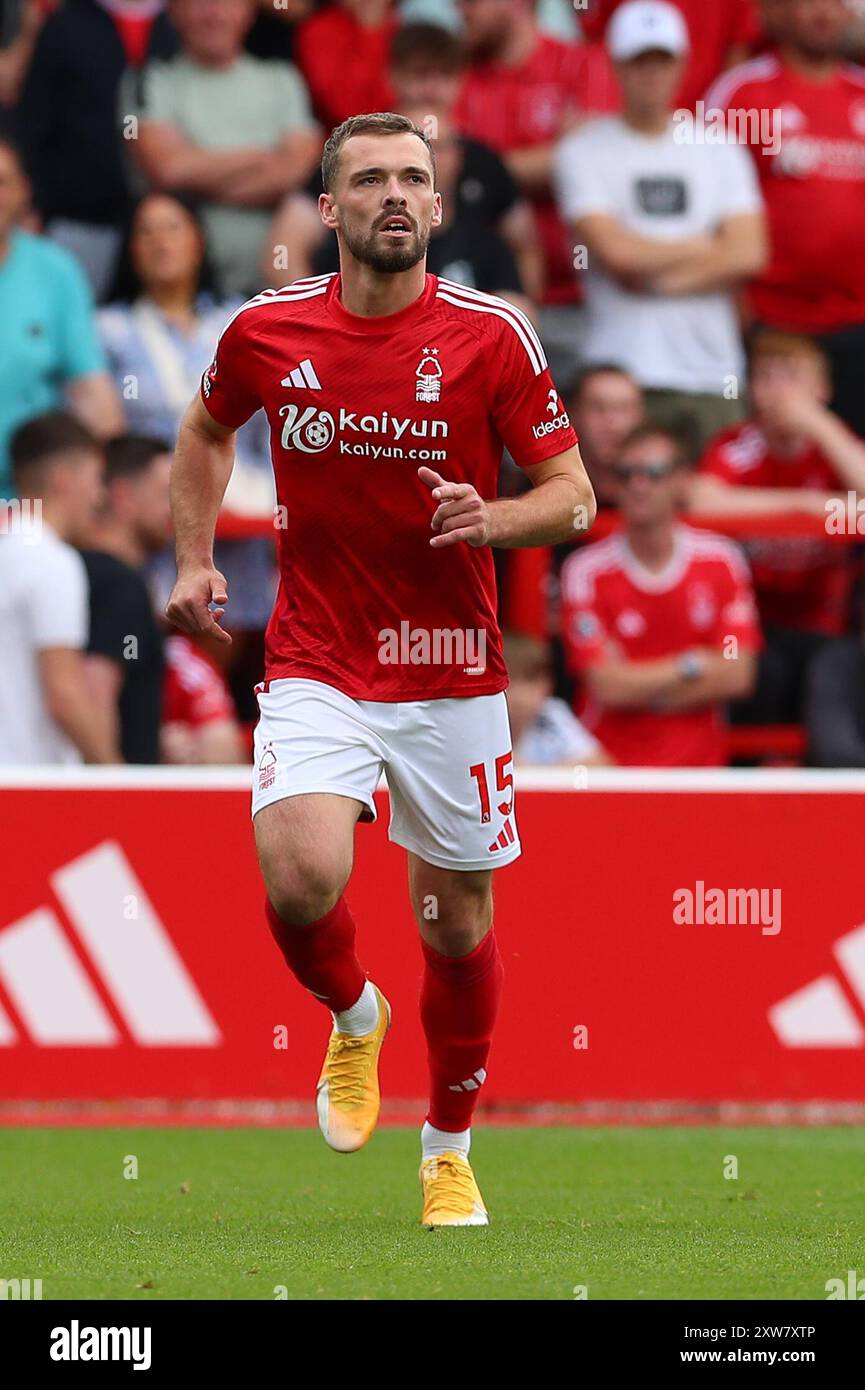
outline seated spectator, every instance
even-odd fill
[[[82,271],[69,253],[46,238],[20,229],[18,219],[29,203],[29,184],[14,146],[0,138],[0,408],[0,497],[9,497],[11,488],[7,452],[8,440],[17,425],[66,402],[97,436],[106,437],[122,428],[121,406],[105,370],[105,360],[97,342],[89,289]]]
[[[684,17],[690,37],[690,56],[674,98],[675,107],[693,108],[698,100],[704,97],[709,86],[723,70],[744,62],[761,38],[761,24],[757,0],[700,0],[672,0]],[[580,25],[587,38],[600,41],[615,10],[622,4],[624,0],[587,0],[580,8]]]
[[[44,218],[48,234],[72,251],[88,274],[96,299],[101,300],[111,279],[129,199],[128,171],[125,159],[131,110],[119,99],[124,74],[137,72],[149,60],[171,57],[178,44],[161,0],[144,3],[125,0],[64,0],[50,14],[40,31],[14,119],[34,179],[36,204]]]
[[[579,721],[565,701],[553,695],[553,671],[550,651],[542,641],[523,633],[504,633],[504,654],[510,680],[508,691],[508,710],[513,744],[514,760],[517,765],[560,766],[602,766],[611,762],[598,742]]]
[[[571,379],[581,364],[581,347],[585,324],[580,302],[582,290],[573,271],[573,238],[559,215],[553,195],[553,153],[560,138],[583,117],[619,109],[620,97],[607,56],[601,47],[562,41],[541,32],[533,0],[459,0],[464,38],[470,57],[454,119],[464,133],[498,151],[534,210],[545,264],[539,328],[554,379]]]
[[[86,535],[103,495],[101,446],[83,425],[72,417],[59,413],[40,416],[17,428],[11,440],[13,477],[20,501],[15,507],[7,506],[0,527],[0,765],[112,763],[118,759],[108,720],[92,700],[86,676],[84,652],[88,637],[88,586],[84,563],[73,546]]]
[[[599,363],[585,369],[567,396],[568,410],[579,440],[581,456],[590,478],[599,507],[616,505],[620,493],[614,471],[623,441],[645,418],[645,403],[640,385],[627,371],[613,363]]]
[[[127,434],[106,445],[106,498],[81,551],[88,573],[90,593],[90,634],[87,649],[87,674],[94,702],[112,728],[113,738],[124,762],[135,764],[158,763],[163,671],[163,640],[143,573],[147,558],[163,549],[172,533],[169,499],[171,453],[164,441]]]
[[[751,419],[717,437],[708,448],[691,483],[690,508],[711,515],[771,516],[781,512],[805,513],[826,520],[829,498],[853,490],[865,497],[865,445],[828,409],[831,381],[827,356],[812,340],[766,330],[755,337],[751,355]],[[767,645],[761,655],[759,683],[753,699],[740,707],[736,717],[756,724],[799,720],[806,667],[827,637],[847,632],[853,577],[850,550],[822,537],[777,537],[749,541],[745,547],[750,561]]]
[[[431,131],[445,203],[445,212],[457,230],[448,237],[438,228],[435,245],[431,245],[428,264],[431,271],[484,290],[536,294],[540,287],[542,267],[531,209],[499,156],[491,149],[456,132],[452,114],[463,71],[464,54],[458,41],[447,31],[435,25],[407,24],[396,31],[390,54],[390,82],[394,92],[393,109],[417,119],[424,130]],[[263,274],[274,288],[312,273],[314,269],[336,269],[334,237],[323,227],[317,204],[323,190],[319,168],[304,193],[291,195],[278,210],[265,251]],[[468,256],[455,245],[455,240],[469,241]],[[503,240],[516,261],[517,271],[501,244]],[[327,255],[318,251],[330,242],[332,247]],[[461,269],[458,261],[469,261]]]
[[[188,636],[174,632],[165,642],[166,672],[163,694],[163,720],[160,743],[163,763],[187,765],[218,765],[246,763],[248,759],[232,699],[224,678]]]
[[[865,769],[865,633],[858,636],[828,641],[815,656],[808,670],[804,703],[810,763],[816,767]]]
[[[757,323],[800,334],[816,335],[831,359],[834,392],[833,407],[858,435],[865,436],[865,393],[862,389],[862,361],[865,350],[865,195],[865,70],[843,61],[843,42],[852,14],[845,0],[782,0],[770,8],[775,50],[722,75],[706,95],[707,106],[742,114],[762,113],[761,123],[749,122],[746,134],[767,207],[771,257],[749,288],[749,307]]]
[[[258,60],[243,52],[244,39],[253,17],[252,0],[173,0],[171,12],[182,42],[182,52],[169,62],[148,65],[142,77],[139,138],[131,143],[134,156],[154,190],[190,195],[201,201],[209,251],[212,256],[218,291],[223,295],[249,295],[259,286],[259,265],[272,207],[290,190],[305,184],[320,150],[320,138],[312,120],[305,86],[298,72],[288,64]]]
[[[737,145],[678,140],[672,117],[672,99],[685,65],[689,38],[680,12],[665,0],[630,0],[614,13],[606,37],[624,93],[625,114],[589,122],[566,138],[557,154],[559,199],[578,244],[587,248],[586,286],[589,320],[584,352],[588,362],[617,360],[647,389],[649,413],[661,423],[688,426],[695,451],[718,429],[739,419],[745,363],[732,292],[765,264],[766,248],[761,200],[749,155]]]
[[[316,115],[325,127],[332,128],[354,114],[392,110],[392,95],[387,78],[388,53],[397,23],[390,0],[334,0],[300,26],[295,39],[295,56],[309,89]]]
[[[622,445],[617,469],[623,529],[614,536],[576,551],[562,569],[563,639],[575,668],[584,679],[586,697],[585,722],[613,759],[627,766],[719,766],[726,762],[723,715],[726,702],[744,697],[753,689],[760,634],[747,568],[737,549],[726,539],[684,526],[677,518],[686,490],[685,456],[676,435],[648,423],[636,429]]]
[[[169,195],[152,194],[141,200],[132,217],[127,246],[121,259],[118,291],[125,297],[99,312],[99,331],[113,377],[123,401],[128,432],[164,439],[173,447],[180,418],[198,388],[201,375],[210,362],[214,343],[238,302],[216,302],[207,289],[208,274],[203,231],[196,215],[183,201]],[[218,541],[216,562],[231,584],[231,610],[226,624],[235,631],[258,631],[266,626],[275,589],[273,546],[269,540]],[[266,418],[261,411],[238,432],[235,469],[225,498],[226,511],[272,517],[275,497]],[[161,608],[174,582],[173,556],[168,552],[154,563],[152,572]]]

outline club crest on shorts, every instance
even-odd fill
[[[270,743],[265,745],[258,767],[259,781],[259,790],[263,792],[269,789],[275,783],[277,758]]]
[[[437,347],[423,347],[422,356],[416,371],[416,401],[421,402],[436,402],[440,401],[442,370],[441,364],[438,359],[439,351]]]

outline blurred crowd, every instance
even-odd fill
[[[865,4],[852,0],[82,0],[5,0],[0,25],[0,763],[232,763],[246,760],[267,620],[276,586],[269,431],[261,413],[241,429],[215,562],[229,580],[229,647],[168,631],[161,614],[173,580],[168,480],[175,431],[228,316],[252,292],[339,268],[335,242],[318,217],[321,145],[332,127],[354,112],[394,109],[409,115],[434,142],[445,215],[429,246],[429,270],[515,302],[535,321],[602,509],[596,535],[543,555],[541,568],[521,566],[517,552],[498,552],[516,761],[525,763],[720,766],[731,760],[731,730],[753,730],[748,757],[865,768],[865,646],[857,504],[865,497],[865,66]],[[501,489],[518,493],[526,479],[506,457]],[[529,584],[543,602],[519,602]]]

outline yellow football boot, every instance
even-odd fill
[[[424,1201],[421,1223],[429,1229],[445,1226],[484,1226],[489,1224],[489,1218],[470,1165],[466,1159],[453,1151],[443,1155],[430,1157],[422,1161],[420,1172]]]
[[[320,1129],[328,1145],[338,1152],[349,1153],[360,1149],[369,1139],[377,1123],[380,1106],[380,1094],[378,1076],[378,1059],[391,1019],[390,1005],[377,987],[373,985],[379,1005],[378,1025],[371,1033],[357,1037],[339,1033],[334,1027],[317,1087],[316,1103]]]

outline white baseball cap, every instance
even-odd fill
[[[626,62],[647,51],[660,50],[678,56],[685,54],[690,46],[687,24],[681,11],[666,0],[629,0],[614,11],[606,32],[606,44],[610,57],[615,61]]]

